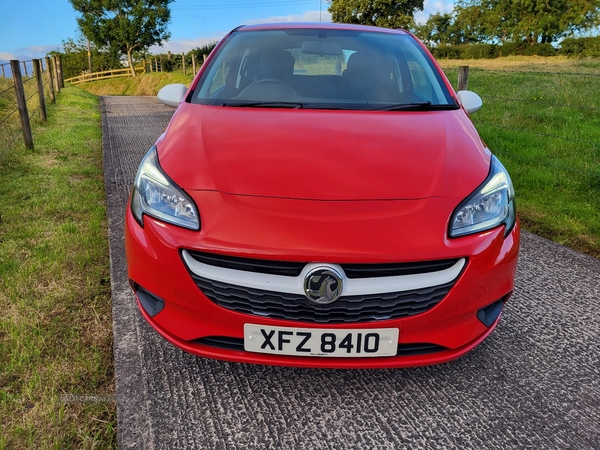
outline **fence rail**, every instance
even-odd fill
[[[75,85],[88,82],[101,80],[106,79],[110,79],[122,77],[132,77],[131,71],[128,67],[123,69],[119,69],[104,71],[82,74],[82,75],[65,79],[64,81]],[[139,67],[134,69],[138,73],[144,73],[144,67]]]

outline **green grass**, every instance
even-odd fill
[[[600,114],[600,66],[592,61],[583,61],[587,74],[567,75],[553,67],[552,73],[544,73],[544,67],[538,68],[539,72],[517,73],[518,68],[511,67],[512,72],[502,72],[502,67],[495,67],[496,71],[472,68],[469,73],[469,89],[483,96],[484,107],[471,117],[483,139],[509,170],[515,185],[520,216],[526,229],[540,235],[594,256],[600,259]],[[562,72],[580,71],[579,67],[564,65]],[[456,78],[456,70],[447,68],[446,73],[451,80]],[[590,73],[589,68],[597,70]]]
[[[0,159],[0,448],[110,448],[116,445],[115,405],[108,403],[63,403],[59,396],[65,394],[114,394],[112,351],[112,330],[106,209],[102,169],[101,118],[97,98],[81,90],[67,87],[58,97],[56,105],[49,106],[47,123],[34,122],[35,151],[25,150],[21,144],[8,150]]]
[[[141,74],[134,78],[124,77],[120,78],[96,81],[88,83],[79,84],[78,87],[97,95],[123,95],[152,96],[156,95],[163,86],[174,83],[180,83],[188,85],[192,82],[193,78],[191,70],[185,75],[181,72],[164,72]]]

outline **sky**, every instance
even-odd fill
[[[186,52],[207,43],[217,41],[237,25],[271,22],[331,22],[331,16],[327,9],[329,5],[328,0],[175,0],[171,5],[171,21],[169,27],[171,38],[160,47],[156,46],[149,49],[151,53],[162,53],[169,51],[175,53]],[[76,40],[79,35],[76,19],[77,15],[68,0],[0,0],[0,10],[2,14],[0,21],[0,64],[15,58],[22,61],[44,57],[49,52],[55,50],[62,51],[62,42],[70,38]],[[424,0],[424,12],[419,12],[415,17],[418,23],[423,23],[429,15],[437,11],[448,12],[452,10],[453,0]]]

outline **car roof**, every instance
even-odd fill
[[[392,29],[372,26],[352,24],[338,23],[303,22],[284,22],[282,23],[269,23],[249,25],[243,25],[236,28],[236,31],[267,30],[303,29],[328,30],[348,30],[368,32],[376,32],[394,34],[409,34],[406,30],[400,29]]]

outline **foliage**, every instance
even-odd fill
[[[561,38],[580,31],[591,29],[600,23],[600,0],[457,0],[454,11],[454,23],[459,25],[466,37],[481,42],[520,42],[524,40],[531,44],[555,42]]]
[[[423,10],[424,0],[404,0],[400,1],[394,0],[331,0],[329,10],[332,14],[332,18],[334,22],[370,25],[391,28],[414,28],[414,12]]]
[[[167,27],[170,19],[170,12],[169,5],[173,0],[113,0],[109,1],[101,0],[69,0],[77,12],[81,14],[77,21],[83,35],[99,47],[108,47],[126,56],[134,77],[135,75],[132,55],[134,51],[145,52],[150,46],[158,44],[170,37]]]
[[[416,26],[414,30],[416,35],[425,43],[430,46],[436,46],[442,44],[461,44],[459,37],[460,29],[455,25],[454,20],[452,15],[447,13],[443,14],[437,12],[437,13],[430,15],[425,24]]]
[[[439,45],[430,49],[435,58],[458,59],[487,59],[496,58],[502,56],[553,56],[557,54],[557,50],[550,44],[537,44],[531,45],[526,41],[514,43],[505,43],[501,45],[480,43],[476,44],[444,45]]]
[[[195,53],[197,59],[198,58],[202,58],[202,55],[205,54],[207,55],[211,53],[213,49],[217,46],[218,42],[217,41],[213,41],[213,42],[208,43],[196,48],[191,51]]]
[[[60,55],[62,59],[63,74],[65,78],[75,77],[89,70],[87,42],[83,36],[79,36],[77,41],[70,38],[63,42],[64,53],[54,51],[50,53],[51,56]],[[118,54],[107,49],[98,49],[94,44],[90,44],[90,49],[92,64],[92,72],[114,69],[118,68],[122,66]]]
[[[600,57],[600,36],[594,36],[596,37],[568,38],[564,39],[560,44],[559,54],[568,56],[585,57],[593,57],[595,58]]]

